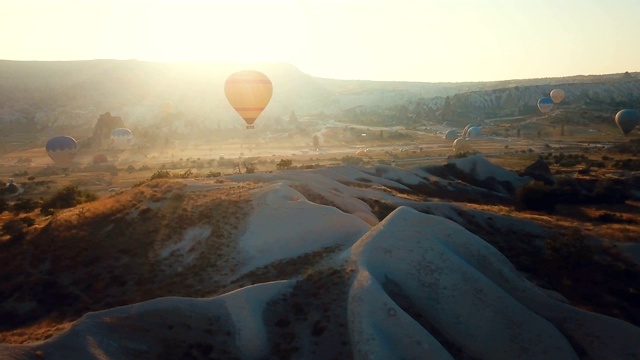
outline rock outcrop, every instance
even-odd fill
[[[111,131],[116,128],[120,128],[124,127],[124,123],[122,119],[118,116],[112,116],[110,112],[107,112],[101,115],[100,115],[94,128],[90,143],[93,149],[98,149],[107,148],[109,144]]]

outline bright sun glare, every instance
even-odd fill
[[[637,41],[634,15],[640,13],[640,2],[617,2],[569,0],[565,1],[539,0],[535,5],[507,0],[455,0],[449,1],[385,0],[276,0],[270,1],[248,0],[156,0],[62,0],[58,1],[26,0],[5,0],[0,3],[0,33],[12,35],[3,38],[1,59],[29,60],[129,59],[165,61],[289,62],[312,76],[376,80],[449,81],[475,81],[636,71],[640,58],[640,47],[630,45]]]

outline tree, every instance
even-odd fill
[[[59,209],[70,208],[80,204],[96,200],[98,196],[93,193],[81,190],[75,185],[69,185],[59,190],[50,198],[45,200],[41,205],[42,210]]]
[[[279,163],[276,164],[277,169],[280,170],[285,170],[291,168],[292,164],[292,160],[290,159],[281,159]]]

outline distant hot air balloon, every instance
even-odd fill
[[[459,136],[458,132],[454,129],[451,129],[446,132],[444,136],[444,139],[449,140],[454,140],[458,138]]]
[[[46,148],[47,153],[54,162],[61,167],[66,168],[70,166],[72,162],[76,155],[77,149],[77,143],[75,139],[69,136],[55,136],[47,141],[45,148]]]
[[[632,109],[623,109],[618,112],[615,116],[615,121],[618,126],[625,136],[629,134],[634,128],[640,124],[640,111]]]
[[[481,136],[481,128],[478,126],[471,126],[467,131],[466,137],[469,139],[472,139],[477,138]]]
[[[252,70],[243,70],[230,75],[225,82],[224,88],[227,99],[231,105],[247,124],[247,129],[253,129],[256,120],[268,104],[271,98],[273,90],[271,81],[267,76],[260,72]]]
[[[564,99],[565,95],[564,91],[560,89],[555,89],[550,92],[550,96],[554,103],[559,103]]]
[[[469,142],[469,141],[462,137],[457,139],[453,142],[453,150],[455,154],[458,154],[468,152],[472,152],[473,148]]]
[[[553,106],[554,102],[550,97],[543,97],[538,100],[537,105],[538,107],[542,113],[546,114],[550,112]]]
[[[111,131],[110,136],[111,141],[112,145],[115,149],[122,150],[127,149],[132,143],[133,139],[133,135],[130,129],[123,128],[116,128]]]
[[[462,137],[467,137],[467,135],[469,128],[477,126],[478,125],[472,124],[468,124],[468,126],[467,124],[463,130],[462,135]]]
[[[108,159],[106,155],[101,153],[99,154],[94,155],[93,159],[93,163],[96,164],[100,164],[107,163],[108,161]]]

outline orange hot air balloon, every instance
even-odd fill
[[[230,75],[226,80],[224,88],[227,99],[231,105],[236,111],[245,121],[247,125],[247,129],[254,129],[253,125],[255,121],[268,104],[271,98],[273,90],[271,81],[267,76],[260,72],[252,70],[243,70]]]

